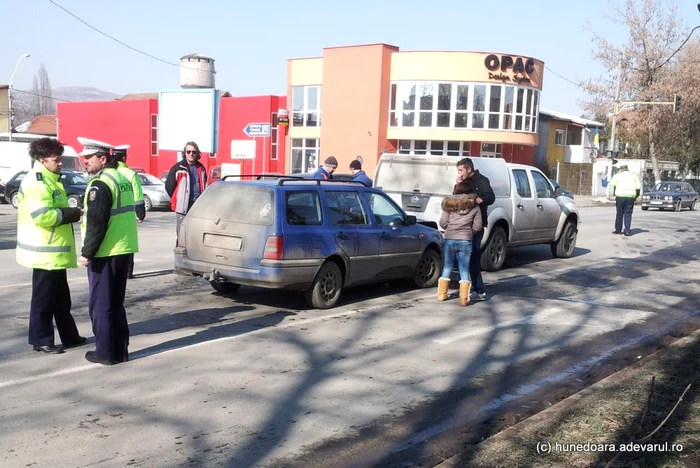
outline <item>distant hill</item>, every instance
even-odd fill
[[[116,94],[91,87],[79,87],[60,87],[52,89],[52,94],[54,98],[69,101],[94,101],[113,100],[122,96]]]

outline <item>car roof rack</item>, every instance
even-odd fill
[[[263,173],[261,174],[250,174],[228,175],[222,177],[220,181],[224,181],[230,178],[235,178],[237,179],[245,177],[250,177],[256,180],[273,179],[277,179],[277,185],[282,186],[286,182],[302,181],[313,182],[320,186],[322,182],[331,183],[347,183],[356,184],[361,186],[365,186],[365,184],[357,180],[337,179],[313,179],[306,177],[295,175],[287,175],[275,173]]]

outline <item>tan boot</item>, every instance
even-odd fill
[[[438,292],[437,301],[444,301],[447,299],[450,280],[449,278],[440,277],[438,283]]]
[[[466,306],[470,303],[470,298],[471,282],[467,281],[459,281],[459,298],[461,306]]]

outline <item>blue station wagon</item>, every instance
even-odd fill
[[[305,180],[295,177],[274,177],[274,180],[236,181],[223,180],[209,187],[198,199],[183,221],[175,250],[175,270],[179,275],[205,277],[218,292],[233,293],[242,285],[304,291],[309,305],[321,309],[334,308],[344,287],[409,277],[418,288],[435,287],[441,271],[443,238],[437,229],[416,223],[415,216],[409,216],[384,192],[355,182],[326,180]]]

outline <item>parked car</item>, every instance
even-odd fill
[[[675,211],[680,211],[686,207],[693,211],[697,210],[698,197],[698,193],[689,183],[683,182],[662,182],[655,185],[651,190],[646,192],[642,195],[641,206],[642,211],[651,208],[657,208],[660,210],[672,209]]]
[[[6,204],[10,202],[5,198],[5,184],[0,179],[0,203],[2,204]]]
[[[170,171],[164,171],[162,175],[161,176],[160,180],[164,183],[166,182],[169,172]]]
[[[215,184],[202,193],[184,219],[175,251],[175,270],[178,274],[200,276],[210,281],[212,288],[223,293],[233,293],[242,285],[305,291],[307,302],[315,308],[326,309],[336,305],[343,288],[361,284],[410,277],[415,286],[422,288],[435,286],[441,272],[442,236],[438,230],[418,224],[415,217],[408,215],[385,193],[358,183],[302,180],[298,178],[272,176],[256,181],[226,180]]]
[[[139,174],[146,174],[146,172],[143,168],[137,167],[130,167],[133,171]]]
[[[474,167],[489,179],[496,197],[495,203],[488,207],[488,226],[485,230],[481,246],[481,266],[484,271],[496,271],[502,268],[509,247],[549,243],[553,256],[566,259],[574,254],[580,219],[574,199],[558,195],[546,176],[534,166],[507,163],[501,158],[473,157]],[[375,176],[375,186],[387,193],[410,215],[415,215],[419,221],[438,223],[442,211],[441,204],[444,197],[451,194],[457,177],[456,158],[451,156],[383,154],[379,160]]]
[[[82,172],[63,171],[60,180],[64,186],[68,199],[68,203],[70,207],[83,207],[84,195],[87,187],[88,181]],[[19,197],[18,192],[22,181],[28,171],[20,171],[11,178],[5,186],[5,198],[9,200],[13,207],[17,210],[19,203]]]
[[[166,191],[164,182],[152,175],[143,173],[138,175],[142,186],[144,197],[144,203],[146,211],[150,211],[154,208],[169,208],[170,204],[170,197]]]
[[[574,195],[573,192],[566,190],[557,182],[553,179],[549,179],[553,186],[555,190],[557,196],[564,196],[569,198],[574,199]]]

